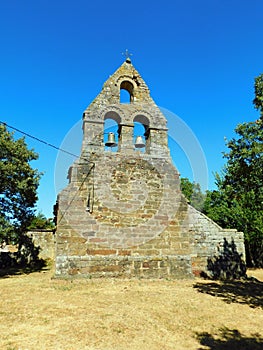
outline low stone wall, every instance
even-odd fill
[[[235,251],[245,263],[245,253],[244,236],[242,232],[238,232],[234,229],[223,229],[209,218],[189,205],[188,209],[189,221],[189,227],[191,252],[192,268],[194,275],[200,275],[201,272],[208,272],[208,259],[212,259],[217,257],[226,252],[223,250],[229,249],[233,255]]]
[[[51,259],[49,260],[54,260],[55,256],[55,237],[54,230],[30,230],[32,231],[28,231],[27,235],[31,238],[35,247],[39,247],[40,249],[39,254],[39,258],[44,260]]]

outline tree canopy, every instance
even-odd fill
[[[43,213],[39,212],[38,214],[34,216],[28,227],[28,230],[39,230],[37,229],[43,230],[41,229],[49,230],[53,230],[55,229],[55,225],[53,220],[51,219],[47,219]]]
[[[255,79],[255,93],[254,106],[260,113],[260,117],[257,121],[243,123],[238,125],[235,130],[236,136],[227,142],[228,151],[223,156],[228,160],[221,175],[216,174],[217,191],[208,192],[204,209],[205,213],[223,227],[230,228],[235,228],[244,233],[247,253],[247,262],[251,265],[261,267],[263,266],[263,74]]]
[[[200,184],[195,182],[192,183],[188,178],[181,178],[181,190],[183,194],[190,204],[196,209],[200,211],[202,211],[204,203],[205,197],[206,196],[202,193]]]
[[[17,243],[19,239],[19,235],[23,234],[34,216],[34,207],[37,200],[37,189],[41,173],[37,170],[32,168],[30,162],[37,159],[38,155],[34,151],[27,148],[24,138],[15,140],[14,135],[7,130],[5,125],[0,124],[0,241],[4,240],[7,242]]]
[[[255,82],[254,87],[255,97],[253,101],[255,108],[260,112],[260,116],[263,117],[263,74],[262,74],[255,78]]]

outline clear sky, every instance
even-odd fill
[[[259,115],[252,105],[254,94],[254,78],[263,72],[263,0],[257,0],[157,0],[113,1],[99,0],[95,1],[81,0],[0,0],[0,120],[57,146],[67,146],[63,139],[77,122],[77,130],[81,127],[80,120],[85,109],[100,91],[104,82],[122,63],[124,58],[121,54],[127,47],[132,54],[132,62],[147,84],[156,103],[180,117],[199,142],[206,159],[209,177],[208,188],[214,188],[213,172],[220,171],[225,162],[222,156],[225,146],[224,137],[231,138],[238,123],[255,120]],[[54,179],[57,151],[27,138],[27,144],[39,154],[39,160],[31,164],[44,173],[40,183],[38,209],[50,217],[56,194]],[[182,176],[192,177],[187,166],[174,150],[173,158]],[[69,164],[75,159],[69,157]]]

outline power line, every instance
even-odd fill
[[[8,124],[4,122],[0,121],[0,123],[15,131],[16,131],[28,137],[46,145],[57,150],[67,154],[73,156],[77,158],[80,158],[86,161],[95,165],[94,163],[89,161],[87,158],[80,156],[56,146],[37,137],[23,131]]]
[[[68,206],[62,215],[58,223],[57,222],[57,226],[63,218],[72,203],[86,180],[92,171],[93,171],[92,176],[92,190],[88,192],[87,205],[87,209],[85,209],[91,213],[92,213],[93,209],[94,197],[94,173],[95,163],[88,160],[87,158],[80,156],[49,143],[44,140],[40,139],[37,137],[32,135],[12,126],[7,124],[7,123],[0,121],[0,124],[4,125],[9,128],[22,134],[45,145],[67,154],[86,161],[92,165],[82,182],[78,190],[75,194]]]

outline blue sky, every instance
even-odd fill
[[[104,82],[125,60],[121,54],[127,48],[133,53],[132,62],[150,88],[152,97],[158,105],[167,109],[181,118],[198,140],[206,158],[209,178],[208,186],[211,190],[214,186],[213,172],[220,171],[225,161],[222,157],[225,146],[224,137],[231,138],[236,124],[257,119],[258,115],[252,104],[254,92],[254,78],[263,72],[263,20],[263,0],[190,0],[136,1],[32,0],[0,0],[0,120],[25,131],[58,146],[62,145],[65,137],[75,124],[79,122],[85,109],[100,91]],[[40,183],[38,208],[47,216],[51,215],[56,196],[54,177],[57,151],[27,138],[28,145],[39,153],[39,160],[32,164],[44,173]],[[182,156],[175,150],[172,155],[181,175],[191,178],[191,172]]]

